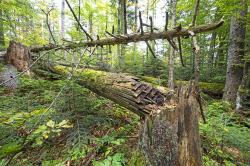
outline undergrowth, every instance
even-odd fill
[[[19,88],[13,91],[8,89],[0,88],[0,129],[1,133],[0,138],[0,166],[11,165],[19,166],[26,165],[58,166],[63,165],[83,165],[91,164],[94,166],[121,166],[125,165],[134,166],[142,166],[146,165],[144,157],[137,149],[138,133],[140,122],[139,117],[132,113],[108,100],[97,96],[90,91],[76,84],[72,81],[61,80],[53,81],[44,80],[39,78],[28,78],[22,77]],[[208,104],[206,112],[207,124],[200,123],[200,129],[203,153],[203,161],[205,166],[216,165],[247,165],[250,161],[250,138],[249,129],[250,123],[249,118],[243,117],[231,110],[229,104],[224,102],[211,100]]]

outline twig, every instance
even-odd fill
[[[149,41],[145,41],[150,51],[154,57],[155,59],[156,57],[156,56],[153,50],[148,42]]]
[[[93,39],[82,26],[79,21],[77,17],[69,3],[68,0],[65,0],[70,10],[78,24],[87,37],[88,38],[92,41],[93,41]]]
[[[106,33],[112,37],[117,38],[119,38],[113,34],[109,33],[111,32],[105,31]]]
[[[166,38],[170,44],[174,49],[174,50],[178,50],[178,49],[174,41],[172,40],[174,39]]]
[[[185,67],[184,61],[183,60],[182,51],[181,42],[181,38],[179,37],[177,37],[179,49],[179,53],[182,66]]]
[[[151,27],[151,26],[145,23],[143,23],[143,26],[150,27]],[[154,31],[155,30],[159,31],[159,29],[155,27],[152,27]]]
[[[150,23],[150,28],[152,34],[153,32],[153,23],[152,16],[149,17]]]
[[[168,12],[166,12],[166,14],[165,18],[166,16],[165,21],[165,28],[164,28],[166,32],[168,29]]]
[[[54,41],[54,44],[56,44],[56,41],[52,32],[51,28],[49,24],[49,18],[48,18],[50,13],[53,9],[52,7],[51,10],[50,8],[48,12],[46,12],[42,9],[41,8],[42,12],[46,15],[46,24],[48,28],[48,29],[53,41]]]
[[[198,13],[199,6],[200,0],[196,0],[195,4],[194,13],[192,20],[191,25],[190,27],[195,26],[196,22],[196,20]]]
[[[139,15],[140,27],[141,35],[143,35],[144,34],[143,29],[143,24],[142,20],[141,11],[139,11]]]

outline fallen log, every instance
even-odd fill
[[[51,44],[51,45],[40,47],[35,47],[30,49],[30,51],[35,53],[54,49],[71,49],[81,47],[88,47],[101,46],[108,45],[123,44],[127,44],[133,42],[145,41],[161,39],[171,39],[175,37],[186,37],[190,36],[190,31],[196,34],[204,32],[207,32],[216,29],[222,25],[223,25],[224,21],[222,19],[221,21],[214,23],[203,25],[193,27],[185,28],[180,29],[182,30],[177,29],[169,30],[168,31],[149,33],[149,32],[141,34],[141,33],[130,34],[125,36],[120,36],[102,39],[98,40],[88,41],[78,43],[74,43],[67,45],[62,45],[60,46]]]
[[[76,80],[77,83],[89,89],[97,94],[107,98],[137,114],[145,120],[140,132],[140,148],[145,155],[147,159],[148,164],[155,166],[170,166],[174,165],[185,166],[201,165],[201,160],[200,141],[198,129],[198,103],[196,99],[196,95],[194,85],[183,86],[175,93],[169,92],[163,87],[155,87],[148,83],[141,81],[139,78],[125,74],[111,73],[102,71],[98,71],[90,69],[78,69],[75,74]],[[49,67],[53,72],[62,75],[68,75],[72,69],[70,67],[60,66]]]

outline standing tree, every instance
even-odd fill
[[[246,20],[245,18],[247,14],[247,1],[245,0],[240,0],[241,5],[240,9],[237,9],[237,15],[234,15],[231,19],[230,30],[229,45],[228,52],[227,69],[226,78],[226,82],[224,90],[223,99],[230,102],[235,103],[236,99],[236,95],[239,87],[240,86],[243,74],[243,65],[242,61],[244,54],[244,43],[246,31]]]
[[[5,43],[4,42],[4,35],[3,20],[3,13],[1,8],[0,11],[0,48],[3,47]],[[0,4],[2,4],[2,0],[0,0]]]
[[[175,51],[170,45],[170,52],[168,66],[169,64],[168,80],[168,87],[172,90],[174,90],[174,61]],[[171,0],[170,5],[171,12],[171,16],[172,28],[175,27],[176,27],[176,12],[177,0]]]

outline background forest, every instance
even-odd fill
[[[180,84],[188,84],[188,81],[195,78],[196,64],[194,48],[191,38],[181,38],[181,52],[179,48],[180,42],[173,38],[179,50],[174,50],[167,40],[157,40],[92,48],[93,55],[83,56],[85,48],[79,47],[71,49],[50,50],[44,55],[40,53],[32,53],[31,57],[35,59],[39,56],[39,61],[32,67],[32,71],[29,76],[21,74],[15,80],[0,86],[0,166],[11,165],[40,165],[44,166],[67,165],[119,166],[125,165],[133,166],[141,166],[146,165],[144,157],[137,148],[141,118],[135,114],[107,99],[99,96],[76,83],[78,78],[70,76],[64,77],[48,71],[40,70],[38,66],[51,63],[70,66],[78,65],[82,68],[89,68],[102,71],[128,73],[156,86],[163,86],[173,90]],[[195,25],[211,23],[224,20],[224,24],[215,30],[196,35],[200,50],[199,67],[199,84],[201,91],[201,99],[206,120],[205,124],[200,117],[199,127],[202,147],[202,154],[203,166],[224,165],[228,166],[239,165],[246,166],[250,164],[250,111],[250,30],[250,2],[246,0],[201,0]],[[151,31],[151,24],[155,33],[165,30],[166,11],[168,15],[168,28],[191,27],[196,0],[0,0],[0,58],[3,56],[11,41],[19,42],[29,47],[34,48],[47,45],[54,46],[73,44],[88,40],[82,29],[95,39],[103,39],[114,35],[122,36],[128,34],[137,33],[140,28],[140,13],[145,24],[144,31]],[[13,73],[18,74],[17,70],[5,65],[1,59],[0,68],[0,83],[5,81],[5,76]]]

